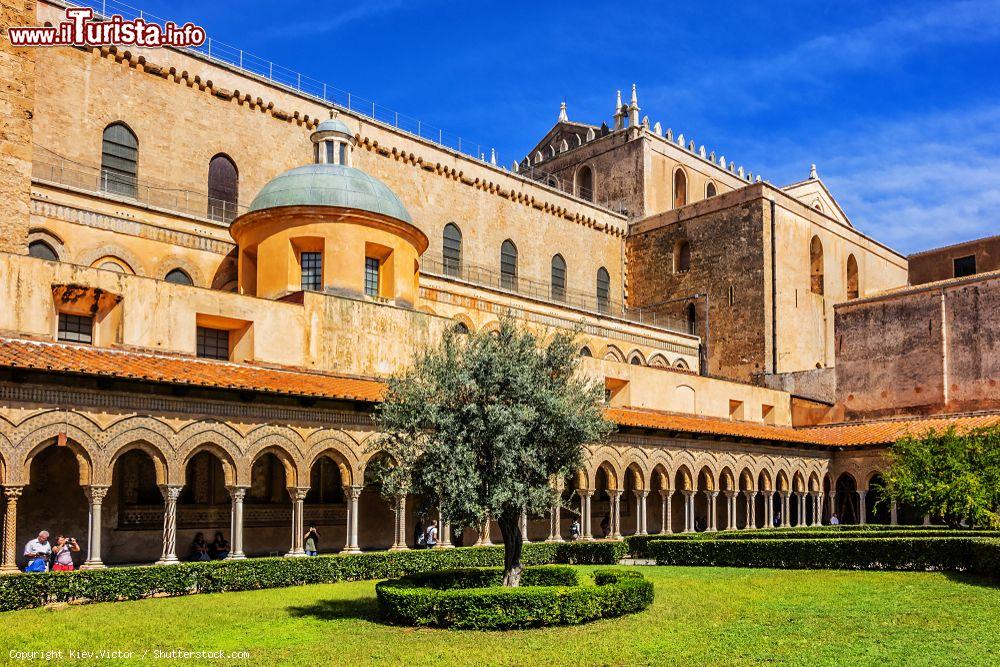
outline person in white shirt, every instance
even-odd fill
[[[48,570],[48,561],[52,550],[49,541],[49,533],[46,531],[41,531],[36,538],[27,543],[24,550],[24,555],[28,560],[28,565],[25,571],[36,572],[43,572]]]
[[[830,525],[838,525],[841,523],[840,522],[836,514],[832,514],[830,520]]]
[[[436,524],[432,522],[429,525],[426,530],[426,538],[425,542],[428,549],[436,547],[437,537],[437,529]]]

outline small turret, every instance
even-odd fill
[[[314,145],[314,163],[319,164],[337,164],[351,167],[352,155],[355,139],[346,124],[337,118],[339,112],[335,109],[330,109],[330,119],[320,123],[310,137]]]
[[[563,101],[560,106],[560,110],[558,118],[558,122],[567,122],[569,121],[567,113],[567,105],[565,101]]]

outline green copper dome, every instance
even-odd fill
[[[312,164],[292,169],[279,175],[264,186],[249,206],[249,212],[288,206],[325,206],[360,209],[412,223],[412,218],[400,200],[390,188],[377,179],[355,168],[334,164]]]

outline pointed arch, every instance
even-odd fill
[[[860,294],[859,284],[858,263],[853,253],[848,256],[846,267],[846,275],[847,299],[858,299]]]
[[[809,255],[810,253],[810,291],[815,294],[823,296],[825,287],[824,282],[824,253],[822,243],[818,236],[814,235],[810,242]]]
[[[683,168],[679,166],[674,170],[673,177],[673,208],[679,208],[687,204],[688,198],[687,189],[688,191],[688,178]]]

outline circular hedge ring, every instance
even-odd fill
[[[415,574],[381,582],[376,585],[379,612],[385,622],[401,625],[483,630],[494,629],[501,630],[559,625],[571,625],[638,612],[647,608],[653,600],[653,585],[637,571],[613,568],[595,570],[592,582],[580,583],[576,569],[557,566],[526,567],[522,575],[521,586],[512,588],[501,586],[503,572],[500,568],[465,568]]]

